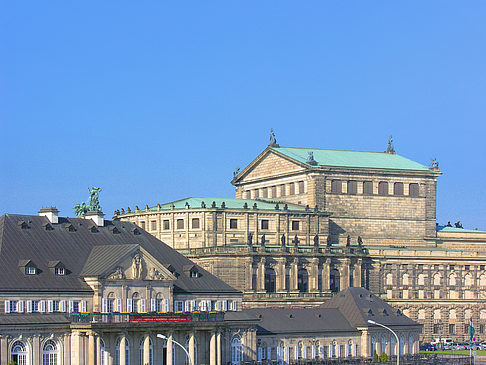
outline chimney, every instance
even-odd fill
[[[102,211],[88,211],[87,213],[86,211],[85,217],[86,219],[90,219],[98,226],[104,227],[104,215]]]
[[[57,224],[58,222],[58,214],[59,212],[56,207],[51,207],[53,206],[49,207],[41,208],[39,212],[39,216],[44,216],[53,224]]]

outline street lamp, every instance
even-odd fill
[[[397,361],[397,365],[399,365],[400,351],[400,342],[398,337],[396,333],[390,328],[384,325],[368,319],[368,323],[380,326],[390,331],[395,337],[397,341],[398,348]]]
[[[183,345],[176,341],[172,339],[170,339],[166,336],[162,334],[157,334],[157,337],[169,341],[169,340],[175,343],[181,347],[183,349],[187,356],[188,360],[188,364],[191,365],[192,365],[191,360],[189,353],[185,347]]]

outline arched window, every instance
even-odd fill
[[[414,343],[412,335],[409,335],[409,345],[408,352],[409,354],[413,354],[414,352],[413,347],[413,343]]]
[[[437,285],[436,286],[440,285],[440,275],[439,273],[435,273],[433,277],[433,285]]]
[[[418,310],[418,319],[425,319],[426,314],[425,309],[422,308]]]
[[[140,341],[139,348],[139,352],[140,364],[146,365],[148,363],[144,362],[144,345],[145,337],[142,337]],[[149,365],[153,365],[153,346],[152,341],[149,336]]]
[[[12,347],[11,354],[11,360],[15,362],[18,365],[26,365],[27,363],[27,351],[26,347],[24,343],[20,341],[16,341],[13,345]]]
[[[269,293],[274,293],[276,290],[276,275],[274,269],[270,268],[266,268],[265,273],[265,291]]]
[[[231,346],[231,354],[232,364],[240,364],[243,360],[243,347],[240,336],[236,336],[232,339]]]
[[[479,278],[479,285],[482,287],[486,286],[486,276],[485,274],[481,274]]]
[[[332,269],[330,273],[330,290],[333,292],[339,292],[340,290],[340,274],[338,270],[336,269]]]
[[[450,309],[449,312],[449,320],[455,320],[456,318],[456,310],[454,309]]]
[[[481,309],[480,312],[480,318],[481,320],[485,320],[486,318],[486,311],[485,309]]]
[[[393,277],[392,273],[387,273],[386,276],[385,281],[386,285],[393,285]]]
[[[472,310],[470,309],[466,309],[464,313],[464,317],[465,321],[469,321],[469,320],[472,316]]]
[[[114,365],[120,365],[120,348],[121,338],[118,338],[116,345],[115,358]],[[125,357],[126,361],[125,363],[126,365],[130,365],[130,353],[129,348],[130,348],[128,339],[125,339]]]
[[[101,356],[101,364],[99,365],[107,365],[108,363],[108,359],[109,353],[106,349],[104,340],[101,338],[100,338]]]
[[[440,309],[434,309],[433,315],[433,319],[436,320],[440,320],[441,318],[441,313]]]
[[[401,182],[396,182],[398,183],[394,183],[394,195],[400,195],[400,196],[404,194],[404,192],[403,183]]]
[[[140,311],[140,297],[138,292],[134,292],[132,296],[132,312],[135,313],[139,313]]]
[[[58,358],[59,352],[57,346],[55,342],[51,340],[48,340],[45,344],[43,350],[43,365],[57,365],[58,363]]]
[[[472,275],[468,273],[469,274],[466,274],[464,278],[464,282],[465,286],[472,286]]]
[[[302,268],[298,270],[298,288],[299,292],[308,292],[308,274],[306,270]]]
[[[456,284],[456,277],[454,273],[451,273],[449,276],[449,283],[447,283],[451,286],[455,286]]]
[[[197,342],[195,336],[194,338],[194,364],[198,364],[197,353]],[[190,352],[190,338],[191,337],[187,336],[186,337],[185,347],[188,352]]]
[[[419,274],[418,277],[418,285],[425,285],[425,275],[423,274]]]
[[[409,276],[406,272],[404,275],[403,273],[402,280],[402,284],[405,285],[409,285]]]

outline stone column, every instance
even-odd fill
[[[411,353],[410,349],[409,348],[409,343],[408,338],[404,338],[403,351],[403,355],[407,355]]]
[[[342,273],[340,281],[341,281],[340,286],[340,291],[342,291],[348,288],[350,284],[349,275],[350,277],[350,260],[346,258],[346,259],[343,260],[342,269]]]
[[[126,337],[123,335],[121,338],[119,346],[119,365],[126,365],[127,361],[126,356]]]
[[[95,337],[93,332],[89,332],[88,337],[88,365],[95,365],[96,352],[95,347]]]
[[[329,291],[330,289],[330,266],[331,260],[328,258],[326,258],[322,265],[322,291]]]
[[[144,364],[149,364],[150,362],[150,338],[149,334],[147,334],[144,336],[143,349],[143,360]]]
[[[217,350],[217,364],[215,365],[221,365],[222,355],[221,337],[221,332],[219,329],[217,332],[216,344]]]
[[[99,365],[103,364],[102,363],[102,359],[101,342],[101,338],[99,334],[96,337],[96,356],[97,360],[96,364]]]
[[[40,345],[40,335],[38,334],[34,334],[32,340],[32,354],[33,359],[39,359],[41,358]],[[4,358],[7,358],[7,354],[6,353]],[[0,357],[0,361],[2,358],[4,357]]]
[[[216,363],[217,359],[216,352],[216,334],[214,330],[212,332],[211,330],[210,347],[210,365],[217,365]]]
[[[373,355],[369,353],[371,340],[370,339],[368,331],[366,329],[361,331],[361,356],[364,357],[372,356]],[[359,354],[356,355],[359,356]]]
[[[189,354],[191,362],[191,365],[196,365],[195,362],[195,335],[194,331],[191,331],[189,335]]]
[[[265,292],[265,265],[266,261],[265,257],[261,257],[259,263],[258,262],[257,277],[257,290],[261,292]]]
[[[82,343],[83,340],[82,335],[79,331],[73,331],[71,335],[71,363],[74,365],[84,365],[85,363],[84,353]]]
[[[356,287],[361,287],[362,275],[362,259],[358,259],[355,265],[354,269],[354,281],[353,286]]]
[[[294,258],[291,263],[291,267],[290,284],[291,287],[290,288],[291,291],[298,291],[298,259],[296,258]]]
[[[309,285],[309,291],[312,292],[317,292],[318,290],[318,283],[319,279],[318,278],[319,274],[318,267],[319,262],[319,258],[311,258],[310,261],[311,265]]]
[[[172,330],[167,337],[168,337],[167,344],[167,350],[166,354],[167,356],[166,361],[166,365],[173,365],[173,342],[172,344],[173,335]]]
[[[277,261],[277,267],[276,288],[276,292],[282,292],[286,291],[285,285],[286,273],[286,269],[285,264],[287,259],[283,257],[279,257],[274,259]]]
[[[246,274],[245,281],[245,287],[247,291],[252,291],[257,289],[252,287],[253,269],[253,259],[251,256],[247,259],[246,264],[246,271],[245,276]]]
[[[71,362],[71,337],[69,333],[65,333],[63,336],[64,341],[64,345],[63,358],[64,364],[70,364]],[[35,342],[35,337],[34,340]]]
[[[386,349],[384,349],[380,348],[382,347],[381,344],[382,344],[381,340],[381,336],[380,335],[377,339],[376,346],[376,351],[379,357],[381,353],[381,352]],[[373,354],[372,352],[371,357]]]

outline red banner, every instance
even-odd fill
[[[130,322],[186,322],[191,321],[191,316],[189,315],[131,315],[130,318]]]

